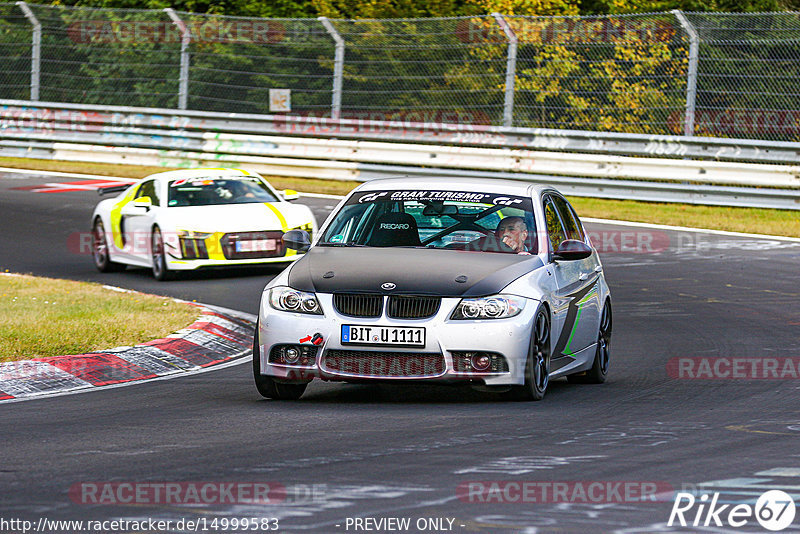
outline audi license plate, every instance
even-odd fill
[[[277,239],[262,239],[260,240],[250,240],[236,241],[235,246],[236,252],[264,252],[275,251],[277,248]]]
[[[426,343],[425,328],[415,327],[396,327],[374,326],[352,325],[342,325],[341,330],[341,343],[346,344],[350,343],[355,344],[386,345],[424,347]]]

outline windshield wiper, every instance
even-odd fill
[[[317,245],[319,246],[342,247],[366,247],[366,245],[353,243],[351,242],[347,243],[335,242],[324,242]]]

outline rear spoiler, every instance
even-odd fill
[[[97,190],[99,196],[103,196],[107,194],[115,193],[119,193],[129,188],[131,184],[126,184],[124,185],[119,185],[101,188]]]

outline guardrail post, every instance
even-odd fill
[[[341,112],[341,103],[345,44],[344,40],[327,17],[318,17],[318,20],[322,23],[326,30],[333,39],[335,43],[335,50],[334,67],[332,96],[331,113],[332,119],[339,119]]]
[[[172,8],[164,8],[164,10],[173,22],[179,29],[182,35],[181,42],[180,76],[179,83],[179,101],[178,108],[186,111],[188,103],[189,60],[189,54],[188,50],[191,40],[191,33],[186,25]]]
[[[506,68],[505,87],[503,121],[503,126],[510,127],[513,125],[513,115],[515,88],[515,77],[517,54],[518,40],[516,35],[507,22],[502,14],[495,12],[492,15],[504,32],[508,40],[507,63]]]
[[[690,43],[688,72],[687,74],[686,107],[684,125],[684,136],[690,136],[694,135],[694,128],[696,104],[696,96],[697,78],[699,55],[699,36],[694,27],[686,17],[682,11],[677,9],[672,11],[689,37]]]
[[[31,65],[31,76],[30,99],[33,101],[39,101],[40,83],[41,47],[42,26],[35,15],[24,1],[15,2],[20,8],[33,27],[32,38]]]

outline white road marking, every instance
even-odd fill
[[[624,226],[670,230],[704,233],[740,237],[750,237],[774,239],[800,243],[800,238],[749,233],[731,232],[727,231],[647,223],[583,217],[582,221],[620,226]],[[10,173],[33,174],[72,177],[118,180],[132,180],[126,178],[97,175],[51,171],[36,171],[24,169],[6,168],[0,167],[0,172]],[[316,193],[299,192],[300,197],[342,200],[346,196]]]
[[[779,467],[755,473],[756,476],[772,476],[795,477],[800,477],[800,468],[786,467]]]
[[[607,224],[619,226],[626,226],[657,229],[703,233],[718,235],[724,235],[738,237],[749,237],[787,241],[800,243],[800,238],[762,234],[734,232],[718,230],[687,227],[666,225],[650,223],[636,222],[604,219],[585,217],[581,217],[581,221],[603,224]]]
[[[79,173],[74,173],[54,171],[21,169],[0,167],[0,173],[21,174],[36,175],[55,176],[73,178],[104,179],[107,179],[111,181],[117,181],[132,182],[137,180],[121,177],[98,175]]]

